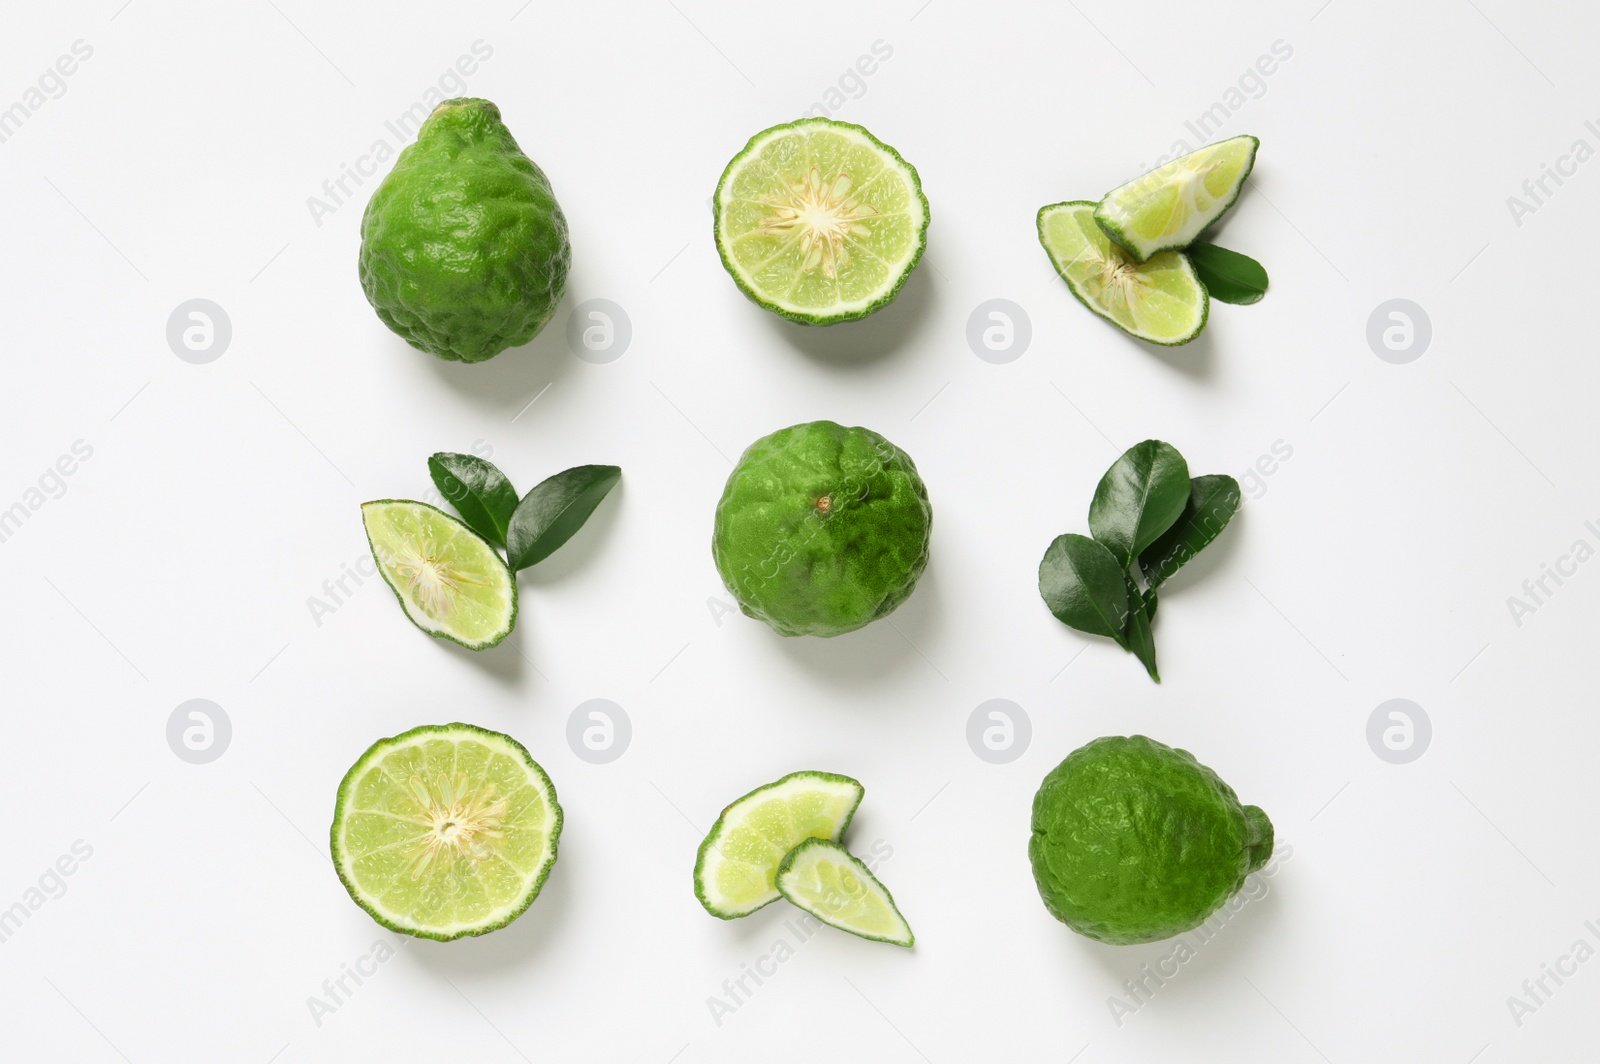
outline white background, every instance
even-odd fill
[[[108,0],[11,8],[0,43],[0,106],[10,106],[79,39],[94,53],[0,148],[3,389],[0,509],[18,501],[78,439],[94,452],[0,549],[8,605],[0,908],[19,901],[78,839],[93,855],[0,946],[0,1056],[25,1061],[794,1060],[847,1053],[882,1061],[1567,1061],[1592,1057],[1600,963],[1586,963],[1518,1026],[1506,1000],[1600,925],[1593,658],[1600,564],[1588,564],[1517,625],[1506,602],[1599,520],[1592,289],[1600,162],[1590,161],[1517,225],[1505,201],[1600,120],[1589,5],[1472,0],[1116,4],[608,2],[342,5]],[[306,201],[353,163],[479,39],[493,49],[466,87],[497,102],[522,146],[548,173],[571,224],[575,267],[557,320],[534,342],[482,366],[446,365],[409,348],[375,319],[355,277],[361,210],[376,178],[318,226]],[[1106,1002],[1171,944],[1115,949],[1075,936],[1042,909],[1025,858],[1031,794],[1050,767],[1091,737],[1139,732],[1191,750],[1272,817],[1289,856],[1266,893],[1119,1027]],[[390,935],[350,902],[328,865],[325,837],[340,774],[377,737],[456,718],[513,733],[548,768],[567,813],[559,861],[535,907],[506,931],[456,944],[408,942],[319,1024],[307,1000]],[[833,641],[790,641],[732,614],[708,552],[712,512],[733,457],[767,431],[818,417],[876,428],[915,457],[936,509],[932,563],[893,620]],[[928,253],[896,303],[868,322],[807,332],[742,298],[717,261],[706,204],[722,167],[752,133],[807,110],[878,40],[893,51],[836,116],[865,124],[919,168],[933,212]],[[1039,205],[1100,194],[1152,164],[1278,40],[1293,52],[1221,128],[1262,137],[1256,173],[1220,238],[1268,265],[1274,287],[1257,307],[1216,306],[1200,340],[1169,352],[1130,341],[1080,307],[1054,275],[1033,234]],[[365,552],[358,502],[427,493],[426,455],[477,444],[523,488],[570,464],[620,463],[624,481],[572,544],[521,580],[522,616],[511,641],[479,656],[422,636],[373,580],[316,624],[307,601]],[[708,918],[690,891],[694,848],[723,803],[799,767],[848,772],[868,788],[850,842],[893,847],[879,870],[919,935],[909,953],[826,930],[718,1026],[706,1002],[788,933],[782,905],[733,925]],[[1034,569],[1055,534],[1083,530],[1094,483],[1123,448],[1154,435],[1178,445],[1196,472],[1245,473],[1280,440],[1293,454],[1261,479],[1223,539],[1170,586],[1156,627],[1164,684],[1115,647],[1059,626],[1039,602]],[[1032,746],[1011,765],[985,764],[964,738],[970,712],[991,697],[1015,700],[1032,719]],[[608,766],[582,762],[565,741],[568,714],[590,698],[614,699],[632,719],[632,746]],[[626,308],[634,338],[610,365],[578,360],[564,339],[571,307],[600,297]],[[1421,760],[1393,766],[1367,746],[1368,715],[1397,696],[1424,707],[1435,735]],[[1393,366],[1368,348],[1367,317],[1391,297],[1421,304],[1435,335],[1419,361]],[[227,310],[232,345],[209,365],[181,362],[165,340],[168,314],[198,296]],[[166,719],[191,697],[222,705],[234,732],[219,760],[192,766],[168,749]],[[1033,340],[1014,363],[982,362],[965,340],[968,315],[991,297],[1025,308]]]

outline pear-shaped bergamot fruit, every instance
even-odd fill
[[[723,581],[747,615],[763,620],[782,635],[832,636],[850,632],[892,612],[910,595],[928,560],[932,513],[925,486],[909,456],[881,435],[865,428],[820,421],[788,427],[758,440],[746,450],[728,480],[714,517],[713,556]]]
[[[374,193],[363,217],[359,272],[367,298],[386,325],[413,346],[450,361],[481,362],[532,339],[551,318],[564,289],[570,262],[567,224],[543,171],[522,152],[491,101],[460,97],[440,103],[420,128],[417,141],[401,152],[393,168]]]
[[[772,127],[754,136],[725,169],[714,196],[714,234],[722,262],[741,290],[761,307],[797,323],[823,325],[863,318],[892,301],[923,255],[930,212],[916,170],[893,149],[860,126],[823,118],[809,118]]]
[[[1189,753],[1140,736],[1099,738],[1074,751],[1045,778],[1034,798],[1029,852],[1036,883],[1048,911],[1080,934],[1111,944],[1137,944],[1169,938],[1198,926],[1241,888],[1247,875],[1262,867],[1273,853],[1273,828],[1263,810],[1241,805],[1230,787]]]
[[[336,872],[354,900],[383,926],[401,933],[439,940],[486,934],[514,921],[534,901],[556,859],[563,814],[550,779],[520,743],[508,736],[466,724],[419,727],[373,744],[349,770],[338,789],[330,842]]]

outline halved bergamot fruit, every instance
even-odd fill
[[[864,938],[909,947],[914,944],[914,933],[896,907],[891,894],[873,875],[866,865],[836,842],[823,839],[810,839],[801,843],[786,856],[780,866],[776,881],[776,887],[785,899],[829,925]]]
[[[379,923],[396,932],[443,941],[484,934],[504,927],[526,910],[538,894],[556,857],[563,816],[551,781],[522,745],[504,734],[458,723],[419,727],[373,744],[350,769],[339,786],[330,841],[336,871],[352,898]]]
[[[809,838],[840,840],[865,792],[861,784],[850,777],[824,772],[804,771],[793,773],[742,796],[724,810],[699,848],[695,869],[695,894],[707,911],[723,920],[744,917],[781,897],[774,883],[780,863],[796,845]]]
[[[1144,262],[1160,252],[1185,248],[1234,204],[1252,168],[1260,141],[1246,134],[1211,145],[1174,160],[1107,193],[1094,212],[1095,221],[1137,261]]]
[[[1042,207],[1037,220],[1039,238],[1055,267],[1074,295],[1090,309],[1134,337],[1167,347],[1186,343],[1195,338],[1206,325],[1210,299],[1187,257],[1180,252],[1163,252],[1140,264],[1106,235],[1095,222],[1093,201],[1073,201]]]
[[[893,300],[925,250],[929,211],[915,167],[861,126],[812,117],[776,126],[754,136],[723,172],[714,199],[714,234],[723,264],[744,293],[763,308],[801,324],[827,324],[864,318]]]
[[[498,644],[513,628],[518,610],[515,577],[494,547],[462,522],[428,504],[406,500],[378,500],[362,504],[362,516],[372,552],[382,576],[395,593],[409,619],[426,633],[478,651]]]

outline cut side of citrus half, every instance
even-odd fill
[[[919,260],[926,245],[929,211],[916,170],[889,146],[858,125],[816,117],[776,126],[756,135],[725,169],[714,198],[715,240],[724,265],[743,292],[761,307],[801,324],[827,324],[863,318],[893,300]]]
[[[809,838],[840,840],[865,792],[861,784],[848,776],[803,770],[755,790],[726,807],[699,848],[695,869],[695,894],[710,914],[726,920],[746,916],[781,897],[774,883],[780,863],[796,845]]]
[[[513,628],[518,610],[515,577],[494,547],[462,522],[425,503],[405,500],[378,500],[362,504],[363,521],[374,558],[383,577],[395,593],[409,619],[426,633],[478,651],[498,644]]]
[[[835,841],[811,838],[801,843],[784,858],[777,877],[777,888],[785,899],[829,925],[864,938],[909,947],[914,944],[914,934],[887,890],[864,864]]]
[[[1163,252],[1140,264],[1111,240],[1094,221],[1094,202],[1074,201],[1042,207],[1038,215],[1038,237],[1056,269],[1074,295],[1092,311],[1136,338],[1160,345],[1173,346],[1189,342],[1203,330],[1209,313],[1209,297],[1186,256],[1179,252]]]
[[[488,933],[509,924],[532,904],[556,858],[563,815],[550,779],[522,745],[503,734],[460,723],[419,727],[373,744],[349,770],[338,790],[330,843],[337,873],[353,899],[381,925],[397,932],[443,941]]]
[[[1253,167],[1259,140],[1246,134],[1226,140],[1181,157],[1107,193],[1095,210],[1094,219],[1113,239],[1140,263],[1163,251],[1183,249],[1232,207]]]

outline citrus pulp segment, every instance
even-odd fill
[[[789,774],[738,799],[724,810],[699,848],[695,870],[695,894],[710,914],[726,920],[745,916],[781,897],[774,884],[778,867],[790,850],[809,837],[840,840],[865,792],[861,784],[850,777],[824,772],[805,771]]]
[[[1039,240],[1070,290],[1087,308],[1136,338],[1164,346],[1180,345],[1194,339],[1204,327],[1209,313],[1209,296],[1182,252],[1163,252],[1140,264],[1107,236],[1094,220],[1095,203],[1074,201],[1042,207],[1037,220]]]
[[[426,503],[404,500],[378,500],[362,504],[362,516],[372,554],[384,579],[395,593],[409,619],[426,633],[479,651],[499,643],[512,629],[518,612],[515,579],[495,548],[461,522]]]
[[[777,877],[776,887],[785,899],[829,925],[864,938],[909,947],[914,944],[914,934],[895,904],[891,895],[864,864],[836,842],[823,839],[810,839],[801,843],[784,858]]]
[[[1095,221],[1140,263],[1163,251],[1183,249],[1232,207],[1253,167],[1259,140],[1246,134],[1210,145],[1163,165],[1106,194],[1094,212]]]

